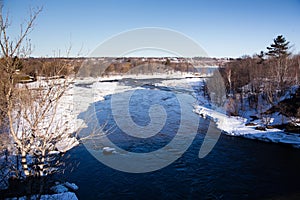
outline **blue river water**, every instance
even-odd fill
[[[199,199],[300,199],[300,150],[284,146],[222,135],[211,152],[202,159],[197,157],[210,121],[200,118],[198,132],[192,143],[186,152],[174,162],[166,167],[153,172],[143,173],[130,173],[118,171],[103,164],[91,155],[84,145],[72,149],[69,153],[71,160],[80,164],[68,175],[68,181],[76,183],[80,188],[76,193],[79,199]],[[136,90],[129,103],[129,110],[133,121],[140,126],[144,126],[151,122],[148,113],[150,105],[159,104],[166,110],[167,116],[165,125],[162,129],[162,133],[146,139],[137,138],[127,135],[117,126],[111,113],[111,96],[107,96],[104,101],[96,102],[93,106],[97,112],[98,123],[105,124],[104,130],[114,130],[107,136],[116,145],[124,150],[139,153],[152,152],[168,144],[173,138],[179,127],[181,111],[174,92],[152,88],[141,90]]]

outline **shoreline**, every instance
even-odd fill
[[[222,133],[230,136],[247,138],[248,139],[259,140],[259,141],[276,143],[281,144],[285,144],[300,149],[300,134],[292,133],[288,133],[276,128],[272,129],[266,129],[266,131],[255,130],[255,126],[246,126],[247,119],[242,117],[230,117],[222,113],[215,110],[204,107],[205,106],[195,105],[193,111],[204,118],[209,118],[213,120],[216,124],[218,128],[222,131]]]

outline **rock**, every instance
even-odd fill
[[[57,185],[50,188],[50,190],[51,190],[56,193],[59,194],[59,193],[63,193],[68,192],[68,189],[64,186],[60,184],[61,185]]]
[[[258,120],[260,118],[254,115],[251,115],[250,118],[252,118],[253,122],[254,120]]]
[[[299,134],[300,132],[300,126],[296,126],[298,125],[292,123],[288,123],[286,126],[286,132],[297,133]]]
[[[266,131],[266,128],[261,126],[257,126],[256,128],[255,126],[255,130]]]
[[[250,122],[251,123],[246,123],[245,126],[256,126],[257,124]]]
[[[71,183],[67,182],[63,184],[65,185],[65,186],[70,189],[74,191],[78,190],[79,188],[75,183]]]
[[[102,151],[103,149],[103,154],[111,154],[116,153],[116,152],[115,148],[107,147],[103,147]]]

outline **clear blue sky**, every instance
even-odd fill
[[[82,47],[81,55],[86,55],[100,43],[108,38],[121,32],[135,28],[150,27],[161,27],[176,30],[192,38],[212,57],[239,57],[243,55],[251,55],[265,49],[277,35],[282,34],[294,45],[292,53],[300,53],[300,0],[289,0],[283,1],[273,0],[256,0],[250,1],[236,0],[232,1],[228,0],[208,0],[204,1],[198,0],[169,0],[100,0],[96,1],[72,0],[56,0],[38,1],[4,0],[3,14],[8,11],[12,19],[12,26],[11,33],[16,34],[20,23],[28,15],[30,7],[43,6],[43,11],[37,19],[35,29],[30,35],[31,41],[34,47],[33,56],[52,56],[60,51],[62,56],[71,42],[72,46],[72,55],[76,55]]]

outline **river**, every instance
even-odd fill
[[[69,153],[71,162],[80,163],[71,173],[67,173],[68,181],[76,183],[79,187],[77,193],[78,199],[285,199],[300,199],[300,150],[286,146],[227,136],[222,134],[211,152],[202,159],[197,157],[210,121],[200,118],[198,131],[192,143],[184,154],[174,162],[161,169],[146,173],[129,173],[116,170],[109,167],[99,161],[82,145],[72,149]],[[129,110],[133,121],[140,126],[144,126],[150,123],[148,111],[151,105],[158,104],[163,106],[167,114],[166,122],[160,133],[164,133],[145,139],[141,139],[126,135],[116,124],[111,111],[111,96],[107,96],[104,101],[97,102],[93,105],[96,110],[99,123],[105,125],[105,130],[114,130],[107,137],[118,146],[127,151],[139,153],[151,152],[161,148],[169,143],[173,138],[179,127],[181,111],[175,95],[185,93],[181,91],[169,91],[165,88],[151,87],[147,84],[147,89],[136,90],[129,103]],[[115,155],[102,155],[106,157]],[[190,114],[194,115],[191,108]]]

